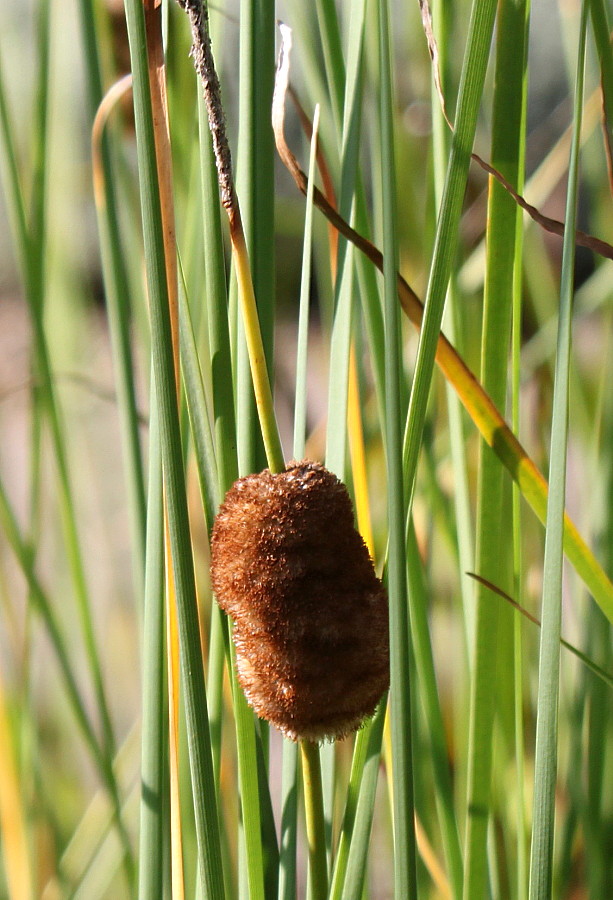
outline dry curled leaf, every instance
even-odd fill
[[[216,518],[213,529],[211,570],[212,584],[220,606],[233,618],[238,679],[250,704],[259,716],[270,721],[292,740],[317,740],[346,736],[372,714],[389,683],[388,603],[384,587],[376,576],[368,550],[354,526],[352,504],[345,486],[322,465],[308,461],[290,463],[285,472],[273,474],[268,470],[238,480],[228,492]]]
[[[523,196],[519,194],[501,172],[485,161],[477,154],[473,152],[470,158],[495,179],[513,199],[541,228],[550,233],[563,236],[565,227],[564,223],[544,215],[534,206],[527,202]],[[441,79],[439,54],[433,28],[431,10],[427,0],[419,0],[422,22],[432,63],[433,77],[443,116],[450,130],[454,132],[454,126],[447,113]],[[575,241],[577,245],[585,247],[605,258],[613,259],[613,246],[607,242],[577,229],[575,233]],[[607,154],[607,163],[611,172],[609,136],[603,83],[603,120],[605,136],[605,147]]]

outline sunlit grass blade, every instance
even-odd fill
[[[362,782],[368,741],[373,723],[369,722],[365,727],[358,732],[354,745],[350,775],[348,784],[344,811],[330,884],[330,897],[336,900],[341,897],[346,879],[348,859],[354,834],[357,803],[363,789]],[[367,840],[362,859],[366,859],[367,852]]]
[[[374,811],[376,790],[380,765],[382,737],[387,707],[387,693],[382,699],[374,717],[357,733],[344,815],[330,890],[330,899],[359,897],[363,890],[368,857]]]
[[[176,590],[170,533],[167,511],[164,503],[163,516],[163,550],[165,585],[166,667],[168,687],[168,735],[169,805],[170,865],[170,877],[173,900],[185,900],[185,882],[183,841],[183,823],[180,770],[180,646]]]
[[[296,460],[302,459],[305,449],[307,421],[307,373],[310,285],[312,250],[313,204],[313,190],[319,123],[319,105],[314,112],[308,175],[309,182],[307,190],[300,289],[296,365],[296,375],[294,421],[293,455]]]
[[[385,409],[386,459],[388,502],[388,547],[387,580],[390,614],[390,709],[393,760],[394,846],[394,882],[396,895],[408,898],[417,897],[417,879],[414,812],[413,759],[410,674],[410,645],[405,554],[405,482],[403,477],[400,390],[400,318],[397,297],[396,278],[398,253],[395,200],[395,170],[389,20],[388,4],[386,0],[379,6],[379,58],[381,137],[380,142],[384,264],[383,272],[384,282]]]
[[[237,734],[238,765],[243,835],[245,843],[245,852],[242,862],[246,869],[246,879],[250,898],[265,900],[263,848],[260,822],[261,806],[259,787],[257,777],[257,764],[255,726],[254,716],[234,675],[232,681],[233,703]],[[236,668],[234,644],[230,645],[230,657],[233,674]]]
[[[460,897],[462,889],[463,865],[458,826],[454,811],[453,785],[448,760],[448,755],[443,716],[438,691],[428,619],[427,587],[412,520],[407,535],[407,569],[411,630],[415,659],[415,666],[427,730],[428,748],[434,773],[437,806],[449,880],[454,897]]]
[[[355,497],[356,518],[359,530],[373,560],[375,556],[374,539],[368,489],[367,458],[364,435],[362,408],[362,398],[360,394],[360,374],[358,370],[356,345],[354,340],[350,350],[348,390],[348,431],[352,478]]]
[[[530,900],[543,900],[551,895],[553,876],[553,848],[555,817],[554,799],[557,771],[558,714],[564,510],[565,501],[568,428],[569,378],[574,267],[575,255],[574,232],[577,219],[577,203],[580,124],[582,116],[588,4],[583,2],[577,56],[577,68],[574,89],[573,138],[570,157],[565,218],[566,225],[560,287],[560,305],[553,403],[550,464],[550,490],[547,513],[543,584],[541,641],[540,646],[532,841],[530,867]]]
[[[165,55],[162,42],[162,8],[145,6],[145,29],[147,44],[147,61],[157,179],[160,207],[160,221],[164,251],[164,269],[166,282],[171,345],[177,408],[180,402],[180,352],[177,248],[171,149],[170,147]],[[180,688],[180,655],[175,564],[170,533],[169,510],[164,496],[163,527],[166,610],[166,652],[168,687],[168,715],[169,733],[168,752],[169,774],[171,874],[172,897],[178,900],[185,900],[185,886],[181,786],[179,756]]]
[[[117,215],[110,141],[106,126],[108,117],[119,100],[130,88],[132,80],[128,77],[111,89],[97,111],[92,130],[92,152],[94,191],[97,212],[106,300],[113,353],[119,412],[121,419],[126,477],[132,535],[134,583],[136,596],[140,598],[143,593],[143,573],[144,569],[146,516],[143,465],[140,441],[139,421],[134,378],[135,368],[130,335],[130,288],[125,257]]]
[[[269,736],[267,723],[256,719],[255,728],[257,773],[260,804],[260,838],[262,845],[265,896],[274,898],[278,895],[279,875],[279,853],[276,824],[274,815],[269,782],[269,748],[268,744]]]
[[[587,877],[592,894],[596,896],[607,893],[608,866],[605,840],[606,828],[606,781],[608,773],[606,747],[613,706],[613,697],[609,688],[593,678],[587,678],[582,681],[586,693],[577,695],[580,710],[589,709],[587,785],[586,802],[583,806],[583,827],[586,834],[587,862]],[[611,377],[611,328],[609,328],[608,351],[604,352],[600,391],[600,415],[598,419],[594,457],[602,460],[602,467],[594,466],[594,485],[600,483],[599,473],[605,472],[602,521],[596,525],[598,542],[602,549],[607,572],[613,571],[613,483],[611,457],[613,422],[613,403],[608,387]],[[585,629],[590,656],[600,662],[609,672],[613,671],[613,653],[611,647],[611,626],[596,606],[590,603]],[[577,729],[576,743],[581,745],[581,733]]]
[[[205,255],[205,275],[204,284],[208,325],[209,355],[211,360],[210,385],[213,409],[212,417],[217,471],[217,492],[210,495],[218,500],[238,477],[233,367],[231,358],[227,291],[217,172],[204,99],[200,97],[198,107],[200,163],[202,199],[203,236]],[[212,603],[209,636],[209,666],[208,689],[211,738],[215,778],[218,785],[220,776],[223,711],[223,684],[226,655],[229,659],[229,640],[227,619],[216,603]]]
[[[602,124],[605,140],[605,147],[608,169],[610,190],[613,194],[613,54],[610,41],[610,33],[611,29],[609,24],[610,14],[603,0],[591,0],[590,11],[594,36],[596,42],[600,65],[601,79],[601,87],[603,98],[603,120]]]
[[[478,896],[487,889],[487,833],[490,825],[493,746],[492,721],[498,721],[503,738],[498,747],[501,759],[505,759],[513,746],[513,614],[509,609],[493,608],[479,583],[476,593],[476,617],[473,643],[467,799],[465,897]],[[492,179],[489,185],[487,231],[487,247],[480,381],[496,406],[503,410],[506,404],[508,352],[510,347],[515,265],[515,240],[517,229],[517,209],[512,198]],[[523,7],[513,2],[499,4],[491,154],[492,165],[514,186],[517,182],[522,133],[522,89],[525,49],[520,39],[525,37]],[[509,538],[512,527],[509,486],[499,460],[483,441],[480,448],[477,505],[476,565],[486,578],[496,579],[510,590],[513,567],[513,543]]]
[[[190,309],[186,294],[186,287],[182,269],[179,289],[179,312],[181,363],[191,430],[194,443],[201,497],[207,526],[210,530],[220,500],[219,493],[218,467],[210,424],[208,405],[206,400]]]
[[[147,548],[143,621],[143,682],[141,760],[140,858],[138,892],[139,899],[153,897],[163,882],[165,836],[167,832],[168,792],[166,753],[168,731],[167,727],[165,685],[163,501],[161,464],[156,409],[153,403],[150,421],[150,465],[147,510]]]
[[[252,281],[248,255],[239,215],[231,232],[234,259],[240,304],[244,325],[256,402],[268,465],[271,471],[280,473],[285,467],[282,447],[275,417],[271,385],[269,379]]]
[[[589,676],[580,680],[577,692],[577,712],[582,721],[584,713],[588,709],[587,738],[587,785],[583,796],[584,783],[580,776],[579,765],[574,769],[569,766],[569,787],[580,789],[573,791],[573,799],[578,798],[575,807],[581,820],[586,837],[586,880],[593,896],[606,895],[608,874],[606,839],[606,781],[608,772],[606,747],[613,706],[613,695],[601,682]],[[593,523],[595,540],[602,549],[603,563],[607,572],[613,571],[613,468],[611,461],[613,422],[613,400],[609,387],[611,380],[611,338],[613,333],[610,310],[604,321],[608,322],[607,337],[604,348],[593,432],[594,436],[590,496],[602,496],[600,514],[593,515],[593,505],[589,504],[587,514]],[[609,672],[613,672],[613,655],[611,641],[611,625],[588,598],[590,604],[584,625],[585,644],[592,660],[596,660]],[[574,751],[577,759],[584,755],[584,732],[578,728],[573,735]]]
[[[241,215],[259,321],[266,364],[270,377],[273,371],[273,334],[275,303],[274,220],[274,145],[270,116],[274,80],[275,6],[273,0],[240,0],[239,130],[236,175],[236,187],[241,210]],[[237,390],[237,412],[238,446],[241,475],[262,469],[264,461],[261,438],[258,432],[258,418],[250,383],[250,356],[242,336],[238,339]],[[239,319],[239,335],[244,326]]]
[[[296,895],[297,871],[297,842],[298,790],[299,786],[298,771],[298,745],[294,742],[285,739],[283,747],[280,841],[279,856],[279,883],[278,896],[279,900],[292,900]]]
[[[208,323],[209,355],[212,360],[209,389],[212,396],[212,424],[215,446],[211,457],[216,463],[216,485],[203,500],[207,522],[211,525],[220,498],[238,476],[233,384],[229,334],[224,252],[216,171],[204,100],[199,98],[199,138],[201,170],[203,234],[205,254],[204,293]],[[210,610],[207,692],[214,776],[220,802],[220,815],[222,819],[222,850],[228,859],[228,842],[227,801],[223,801],[221,778],[223,724],[225,716],[224,675],[229,654],[229,636],[228,621],[216,602],[212,602]],[[210,426],[204,417],[210,412],[204,402],[204,385],[196,349],[194,344],[192,362],[188,362],[190,350],[182,348],[186,394],[190,389],[187,384],[192,376],[197,376],[192,386],[194,411],[205,438]],[[203,457],[209,442],[195,436],[194,444],[202,494],[206,489],[207,479],[202,477],[208,466]],[[225,864],[226,893],[230,891],[231,873]],[[188,364],[192,371],[191,376],[186,370]]]
[[[328,879],[326,845],[326,834],[323,797],[321,789],[322,776],[319,746],[307,740],[301,742],[301,750],[306,826],[309,857],[310,900],[325,900],[328,895]]]
[[[232,366],[228,317],[228,302],[219,196],[216,167],[204,100],[200,97],[198,111],[201,166],[203,236],[205,255],[205,293],[209,340],[209,351],[212,362],[210,375],[213,405],[213,424],[219,479],[219,495],[222,496],[238,476],[233,370]]]
[[[322,42],[322,48],[325,65],[327,87],[329,92],[331,106],[337,139],[342,135],[344,127],[343,108],[343,98],[345,94],[345,73],[344,60],[337,14],[334,3],[329,0],[316,0],[316,7],[319,26],[319,35]]]
[[[449,423],[450,444],[454,475],[454,502],[459,563],[461,572],[473,568],[474,550],[474,531],[468,483],[468,454],[461,402],[451,385],[447,383],[446,388]],[[433,71],[431,88],[432,108],[433,179],[436,210],[440,207],[444,188],[446,168],[451,137],[438,94],[438,89]],[[448,87],[450,62],[453,57],[451,35],[451,16],[447,4],[441,0],[431,3],[433,35],[438,47],[438,60],[440,89],[445,93]],[[457,286],[457,276],[452,271],[446,306],[446,331],[453,345],[461,351],[466,335],[461,314],[461,300]],[[461,584],[466,642],[469,653],[473,634],[474,604],[474,593],[471,586],[461,579]]]
[[[526,836],[527,806],[525,796],[525,725],[523,689],[524,649],[520,617],[515,615],[513,625],[514,656],[513,663],[515,687],[514,706],[517,826],[516,831],[517,862],[515,871],[517,900],[526,900],[528,888],[528,850]],[[511,348],[512,373],[511,378],[511,424],[515,434],[520,434],[520,394],[522,374],[521,361],[523,283],[523,260],[524,238],[522,215],[517,209],[516,220]],[[523,552],[522,541],[521,496],[518,487],[514,483],[512,493],[513,537],[513,565],[514,587],[520,597],[522,596]],[[528,67],[524,66],[521,81],[522,104],[520,126],[520,147],[525,147],[527,128],[528,102]],[[528,45],[531,5],[527,1],[523,6],[524,20],[522,24],[524,49]],[[525,175],[525,161],[521,154],[518,162],[517,183],[519,192],[523,194]]]
[[[352,829],[351,840],[343,885],[342,897],[346,900],[358,895],[363,891],[367,866],[375,803],[375,799],[378,776],[381,765],[381,744],[387,706],[387,695],[383,696],[377,711],[364,732],[364,740],[366,751]]]
[[[326,466],[344,480],[347,451],[347,419],[350,346],[355,292],[354,277],[354,255],[352,246],[342,239],[338,242],[337,259],[332,261],[333,269],[336,273],[334,319],[330,343],[330,364],[328,398],[328,409],[334,413],[329,414],[326,435]],[[360,135],[362,92],[362,51],[365,16],[365,2],[352,5],[346,75],[344,79],[344,96],[342,118],[342,129],[338,135],[340,150],[340,182],[339,209],[344,218],[351,219],[356,184]],[[341,58],[335,63],[338,68]]]

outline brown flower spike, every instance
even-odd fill
[[[388,604],[385,589],[376,576],[366,545],[354,527],[352,503],[344,485],[322,465],[308,461],[290,463],[284,473],[273,474],[268,470],[238,480],[228,492],[216,518],[212,538],[212,584],[220,606],[233,618],[238,678],[248,701],[258,715],[270,721],[291,739],[315,741],[343,737],[357,728],[365,717],[372,715],[389,682]]]

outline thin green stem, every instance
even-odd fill
[[[390,697],[393,767],[394,845],[394,879],[396,895],[407,899],[417,897],[416,846],[415,842],[412,731],[410,672],[410,643],[406,571],[405,526],[405,495],[402,462],[402,451],[400,369],[400,313],[397,297],[396,277],[398,253],[395,201],[395,167],[392,111],[391,56],[387,0],[379,4],[379,43],[381,131],[380,140],[384,260],[385,388],[386,418],[385,423],[388,496],[388,516],[389,540],[387,577],[390,611]]]
[[[150,429],[151,444],[148,501],[147,546],[145,589],[143,620],[143,680],[141,766],[140,854],[138,894],[139,900],[150,900],[159,895],[160,886],[163,882],[165,837],[167,804],[166,761],[168,731],[165,715],[164,558],[163,535],[163,506],[162,473],[156,411],[153,402]]]
[[[324,810],[319,746],[309,741],[302,741],[301,746],[305,808],[309,856],[309,868],[311,880],[311,892],[312,900],[326,900],[328,893],[328,878]]]
[[[273,343],[275,300],[274,183],[274,142],[270,118],[275,68],[275,0],[240,0],[239,126],[236,187],[240,205],[242,221],[267,368],[271,376],[273,369]],[[258,430],[258,415],[250,382],[250,354],[245,352],[245,343],[241,334],[238,341],[237,403],[238,452],[242,475],[262,468],[262,440]]]
[[[548,499],[543,580],[542,624],[539,663],[533,819],[529,896],[531,900],[545,900],[551,896],[553,877],[553,854],[557,765],[559,679],[564,514],[569,404],[569,379],[575,245],[574,233],[576,228],[581,117],[583,106],[587,20],[589,4],[586,0],[582,6],[578,48],[574,101],[573,135],[570,154],[560,295],[560,307],[553,404],[550,465],[550,494]]]

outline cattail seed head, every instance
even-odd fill
[[[307,461],[290,463],[284,473],[273,474],[268,470],[239,479],[229,490],[214,522],[211,549],[211,582],[221,608],[233,618],[238,679],[250,704],[259,716],[270,721],[292,740],[317,740],[342,737],[356,729],[366,716],[371,716],[389,683],[388,605],[384,587],[375,574],[367,548],[354,526],[352,504],[345,486],[321,464]]]

